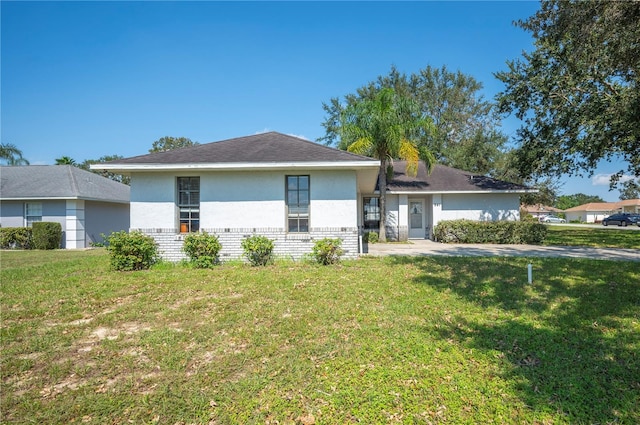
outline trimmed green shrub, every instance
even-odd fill
[[[62,227],[60,223],[54,222],[34,222],[32,225],[32,245],[33,249],[48,250],[56,249],[60,248],[62,239]]]
[[[0,249],[32,249],[32,229],[25,227],[8,227],[6,228],[0,228]]]
[[[203,231],[204,232],[188,234],[185,238],[182,250],[186,253],[189,258],[189,262],[196,268],[212,268],[214,265],[219,264],[219,253],[222,247],[217,236],[208,234],[207,232]]]
[[[364,242],[368,243],[373,244],[377,243],[379,241],[379,237],[378,233],[373,231],[369,231],[364,234]]]
[[[245,238],[241,243],[245,258],[254,266],[264,266],[272,262],[273,260],[274,241],[267,238],[267,237],[259,235],[255,235]]]
[[[153,238],[138,231],[134,231],[130,233],[123,231],[113,233],[107,237],[107,249],[110,254],[110,260],[111,266],[114,270],[123,271],[139,270],[148,269],[159,260],[157,245]]]
[[[341,249],[342,240],[338,238],[334,239],[329,238],[325,238],[315,242],[312,252],[312,256],[319,264],[326,265],[334,264],[338,263],[343,252],[342,247]]]
[[[541,244],[545,239],[547,232],[547,227],[543,224],[535,222],[525,221],[488,221],[453,220],[439,222],[434,229],[434,240],[446,243],[481,243],[504,244]]]

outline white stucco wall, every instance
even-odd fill
[[[107,236],[116,231],[128,231],[130,226],[130,209],[129,204],[112,203],[92,201],[85,201],[85,246],[89,247],[92,243],[99,242],[103,242],[102,234]]]
[[[194,174],[145,173],[133,174],[131,182],[131,228],[147,229],[152,228],[177,229],[176,177],[195,175],[200,175],[200,225],[201,229],[276,228],[286,228],[285,175],[310,175],[310,227],[315,228],[338,227],[357,227],[357,191],[355,171],[316,171],[308,172],[296,170],[291,172],[281,171],[259,171],[247,172],[231,171]]]
[[[174,228],[177,226],[176,199],[176,180],[174,175],[170,174],[152,173],[146,174],[133,174],[131,178],[131,183],[130,226],[135,229],[146,228]]]
[[[568,222],[571,221],[579,221],[589,223],[593,223],[600,222],[606,217],[614,213],[611,212],[583,211],[574,211],[572,212],[565,212],[565,216]]]
[[[512,220],[519,220],[519,195],[508,193],[484,193],[480,194],[442,194],[442,199],[441,210],[438,215],[438,221],[464,219],[483,221]],[[435,215],[434,218],[434,226],[437,224]]]

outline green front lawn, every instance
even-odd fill
[[[409,423],[640,423],[640,263],[563,259],[410,257],[361,259],[333,267],[284,262],[261,269],[232,263],[210,270],[196,270],[163,264],[150,271],[123,273],[109,271],[106,252],[97,250],[84,252],[1,252],[1,422],[8,423],[288,424]],[[527,263],[533,263],[534,285],[527,285]]]
[[[640,230],[631,229],[626,230],[611,228],[600,228],[569,226],[548,226],[548,234],[544,244],[549,245],[580,246],[640,249]]]

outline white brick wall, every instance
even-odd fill
[[[265,236],[274,241],[274,254],[279,258],[290,258],[298,261],[305,255],[311,253],[314,243],[318,240],[326,238],[342,238],[342,248],[344,252],[342,258],[349,259],[358,258],[358,243],[359,237],[357,228],[312,228],[309,233],[287,233],[281,228],[223,228],[221,229],[201,229],[208,233],[217,235],[222,246],[220,257],[221,261],[244,258],[241,243],[244,238],[254,235]],[[165,229],[159,228],[151,229],[135,229],[153,237],[158,244],[159,252],[163,259],[174,262],[180,261],[186,257],[182,250],[183,243],[185,234],[178,234],[177,229],[169,228]]]

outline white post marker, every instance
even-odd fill
[[[532,264],[528,264],[528,283],[531,284],[532,284]]]

